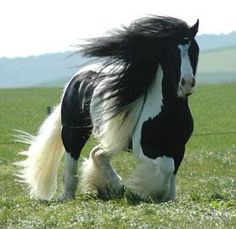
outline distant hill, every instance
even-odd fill
[[[39,56],[35,56],[24,58],[13,58],[15,59],[1,58],[0,61],[0,88],[13,87],[30,87],[42,84],[46,85],[48,82],[56,80],[59,81],[66,78],[67,82],[75,72],[88,61],[79,55],[72,55],[69,51],[64,53],[48,54]]]
[[[234,46],[236,45],[236,31],[228,34],[221,34],[217,35],[213,34],[207,34],[201,35],[196,38],[198,43],[201,48],[202,51],[210,50],[215,49],[227,47]]]
[[[199,59],[198,74],[197,78],[200,83],[225,83],[236,82],[236,46],[232,46],[232,47],[223,48],[206,51],[201,52],[200,58]]]
[[[33,56],[25,58],[16,58],[12,59],[4,58],[0,58],[0,88],[27,87],[58,87],[64,86],[69,80],[75,72],[79,70],[87,61],[87,60],[79,55],[73,55],[69,52],[62,53],[50,54],[38,56]],[[236,82],[235,78],[236,72],[236,32],[231,33],[226,35],[222,34],[218,35],[210,35],[212,34],[198,36],[197,40],[201,49],[201,53],[198,71],[198,75],[199,83],[205,83]]]

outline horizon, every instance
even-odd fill
[[[214,1],[214,6],[208,2],[199,2],[188,0],[180,0],[176,2],[169,0],[159,3],[155,0],[148,0],[140,2],[136,0],[121,0],[117,3],[112,3],[108,0],[101,0],[98,2],[87,1],[80,4],[77,0],[72,0],[68,1],[64,0],[43,0],[39,1],[25,0],[9,0],[0,2],[0,25],[1,31],[0,54],[0,58],[4,57],[8,58],[37,56],[49,53],[57,53],[61,52],[72,51],[74,45],[87,38],[101,36],[115,28],[119,28],[123,25],[128,25],[132,21],[137,18],[151,14],[160,15],[167,15],[179,18],[186,21],[190,25],[194,24],[198,18],[200,21],[199,35],[211,34],[215,35],[224,34],[229,34],[236,31],[236,15],[234,11],[234,0],[227,0],[227,4],[221,1]]]

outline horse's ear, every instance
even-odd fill
[[[199,18],[196,23],[191,27],[190,27],[189,31],[190,35],[190,39],[191,37],[193,40],[196,35],[198,31],[199,25]]]

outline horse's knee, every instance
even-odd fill
[[[78,166],[78,159],[75,159],[71,154],[66,152],[65,155],[65,172],[66,172],[70,175],[77,174]]]

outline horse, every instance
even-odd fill
[[[199,50],[195,37],[198,31],[199,19],[192,27],[181,19],[165,16],[158,16],[152,15],[134,20],[129,26],[123,26],[119,29],[111,31],[107,36],[89,39],[85,44],[81,45],[79,51],[84,57],[95,58],[96,63],[89,64],[75,74],[65,88],[61,101],[50,115],[45,119],[36,136],[25,134],[20,139],[30,145],[26,151],[20,152],[27,158],[18,163],[21,167],[19,174],[20,180],[27,184],[31,197],[38,199],[51,200],[57,189],[57,177],[58,167],[62,157],[65,152],[64,179],[64,190],[61,196],[62,200],[74,199],[78,185],[82,194],[88,194],[92,193],[98,196],[118,197],[126,190],[146,201],[163,202],[175,200],[176,196],[176,176],[185,152],[185,146],[193,132],[194,124],[188,101],[189,96],[194,92]],[[138,163],[128,178],[124,182],[111,163],[112,156],[122,151],[132,152]],[[97,144],[91,151],[88,158],[81,163],[79,177],[78,173],[78,161],[82,149],[91,135],[95,138]]]

